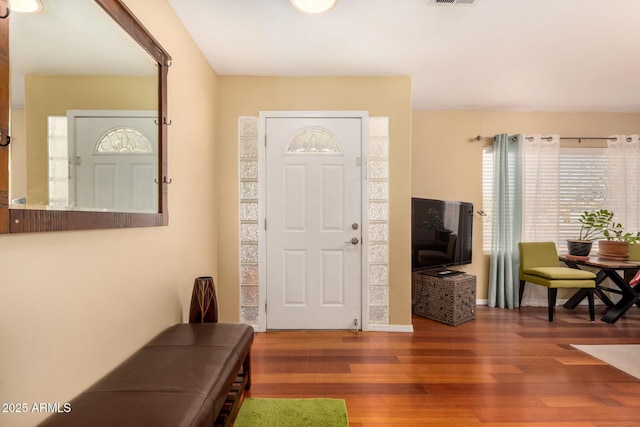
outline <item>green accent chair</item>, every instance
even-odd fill
[[[595,321],[594,296],[596,275],[592,272],[566,267],[559,266],[558,253],[554,242],[519,242],[519,249],[520,262],[519,273],[520,284],[519,291],[519,302],[521,306],[525,282],[547,287],[548,291],[548,316],[549,322],[553,322],[553,318],[558,289],[576,289],[583,288],[588,289],[589,312],[591,321]]]

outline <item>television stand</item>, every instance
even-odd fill
[[[414,294],[415,298],[414,313],[449,325],[455,326],[475,318],[476,298],[476,276],[467,274],[453,274],[453,276],[443,276],[431,275],[426,272],[416,274]],[[434,273],[439,270],[430,270]]]

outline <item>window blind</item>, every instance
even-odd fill
[[[523,188],[523,197],[527,199],[526,208],[535,211],[537,216],[535,223],[537,240],[555,241],[559,252],[566,252],[566,240],[578,238],[580,226],[578,219],[582,212],[595,210],[606,207],[607,179],[606,169],[607,165],[606,148],[560,148],[559,171],[559,207],[552,209],[546,209],[544,194],[535,196],[533,188]],[[483,209],[487,216],[483,218],[483,251],[489,254],[491,243],[492,192],[493,158],[493,147],[484,147],[482,160],[483,170],[482,184],[483,188]],[[525,164],[523,168],[538,168],[557,167],[548,164],[542,156],[536,164]],[[522,217],[527,218],[526,210]],[[537,191],[545,192],[543,187]],[[528,234],[525,227],[523,235]],[[594,248],[597,252],[597,243]]]

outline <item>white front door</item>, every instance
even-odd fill
[[[70,182],[76,186],[71,190],[72,198],[75,191],[75,206],[80,209],[103,210],[125,212],[158,212],[158,184],[153,180],[158,178],[158,153],[157,146],[158,128],[154,121],[158,113],[154,111],[81,111],[73,110],[68,112],[68,123],[71,149],[75,154],[75,179]]]
[[[363,124],[361,117],[314,118],[310,117],[266,117],[264,122],[266,139],[266,296],[267,302],[266,325],[268,329],[348,329],[361,324],[361,257],[362,253],[361,194],[362,171],[361,162]]]

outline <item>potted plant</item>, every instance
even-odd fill
[[[578,219],[581,225],[578,239],[568,239],[567,244],[568,250],[570,255],[581,256],[588,256],[591,250],[592,244],[595,239],[604,236],[604,231],[612,220],[614,213],[605,209],[601,209],[594,212],[584,211]]]
[[[614,222],[612,218],[603,230],[602,234],[605,240],[599,240],[599,256],[603,258],[622,259],[627,259],[629,256],[629,245],[640,243],[640,232],[635,233],[626,232],[622,224]]]

